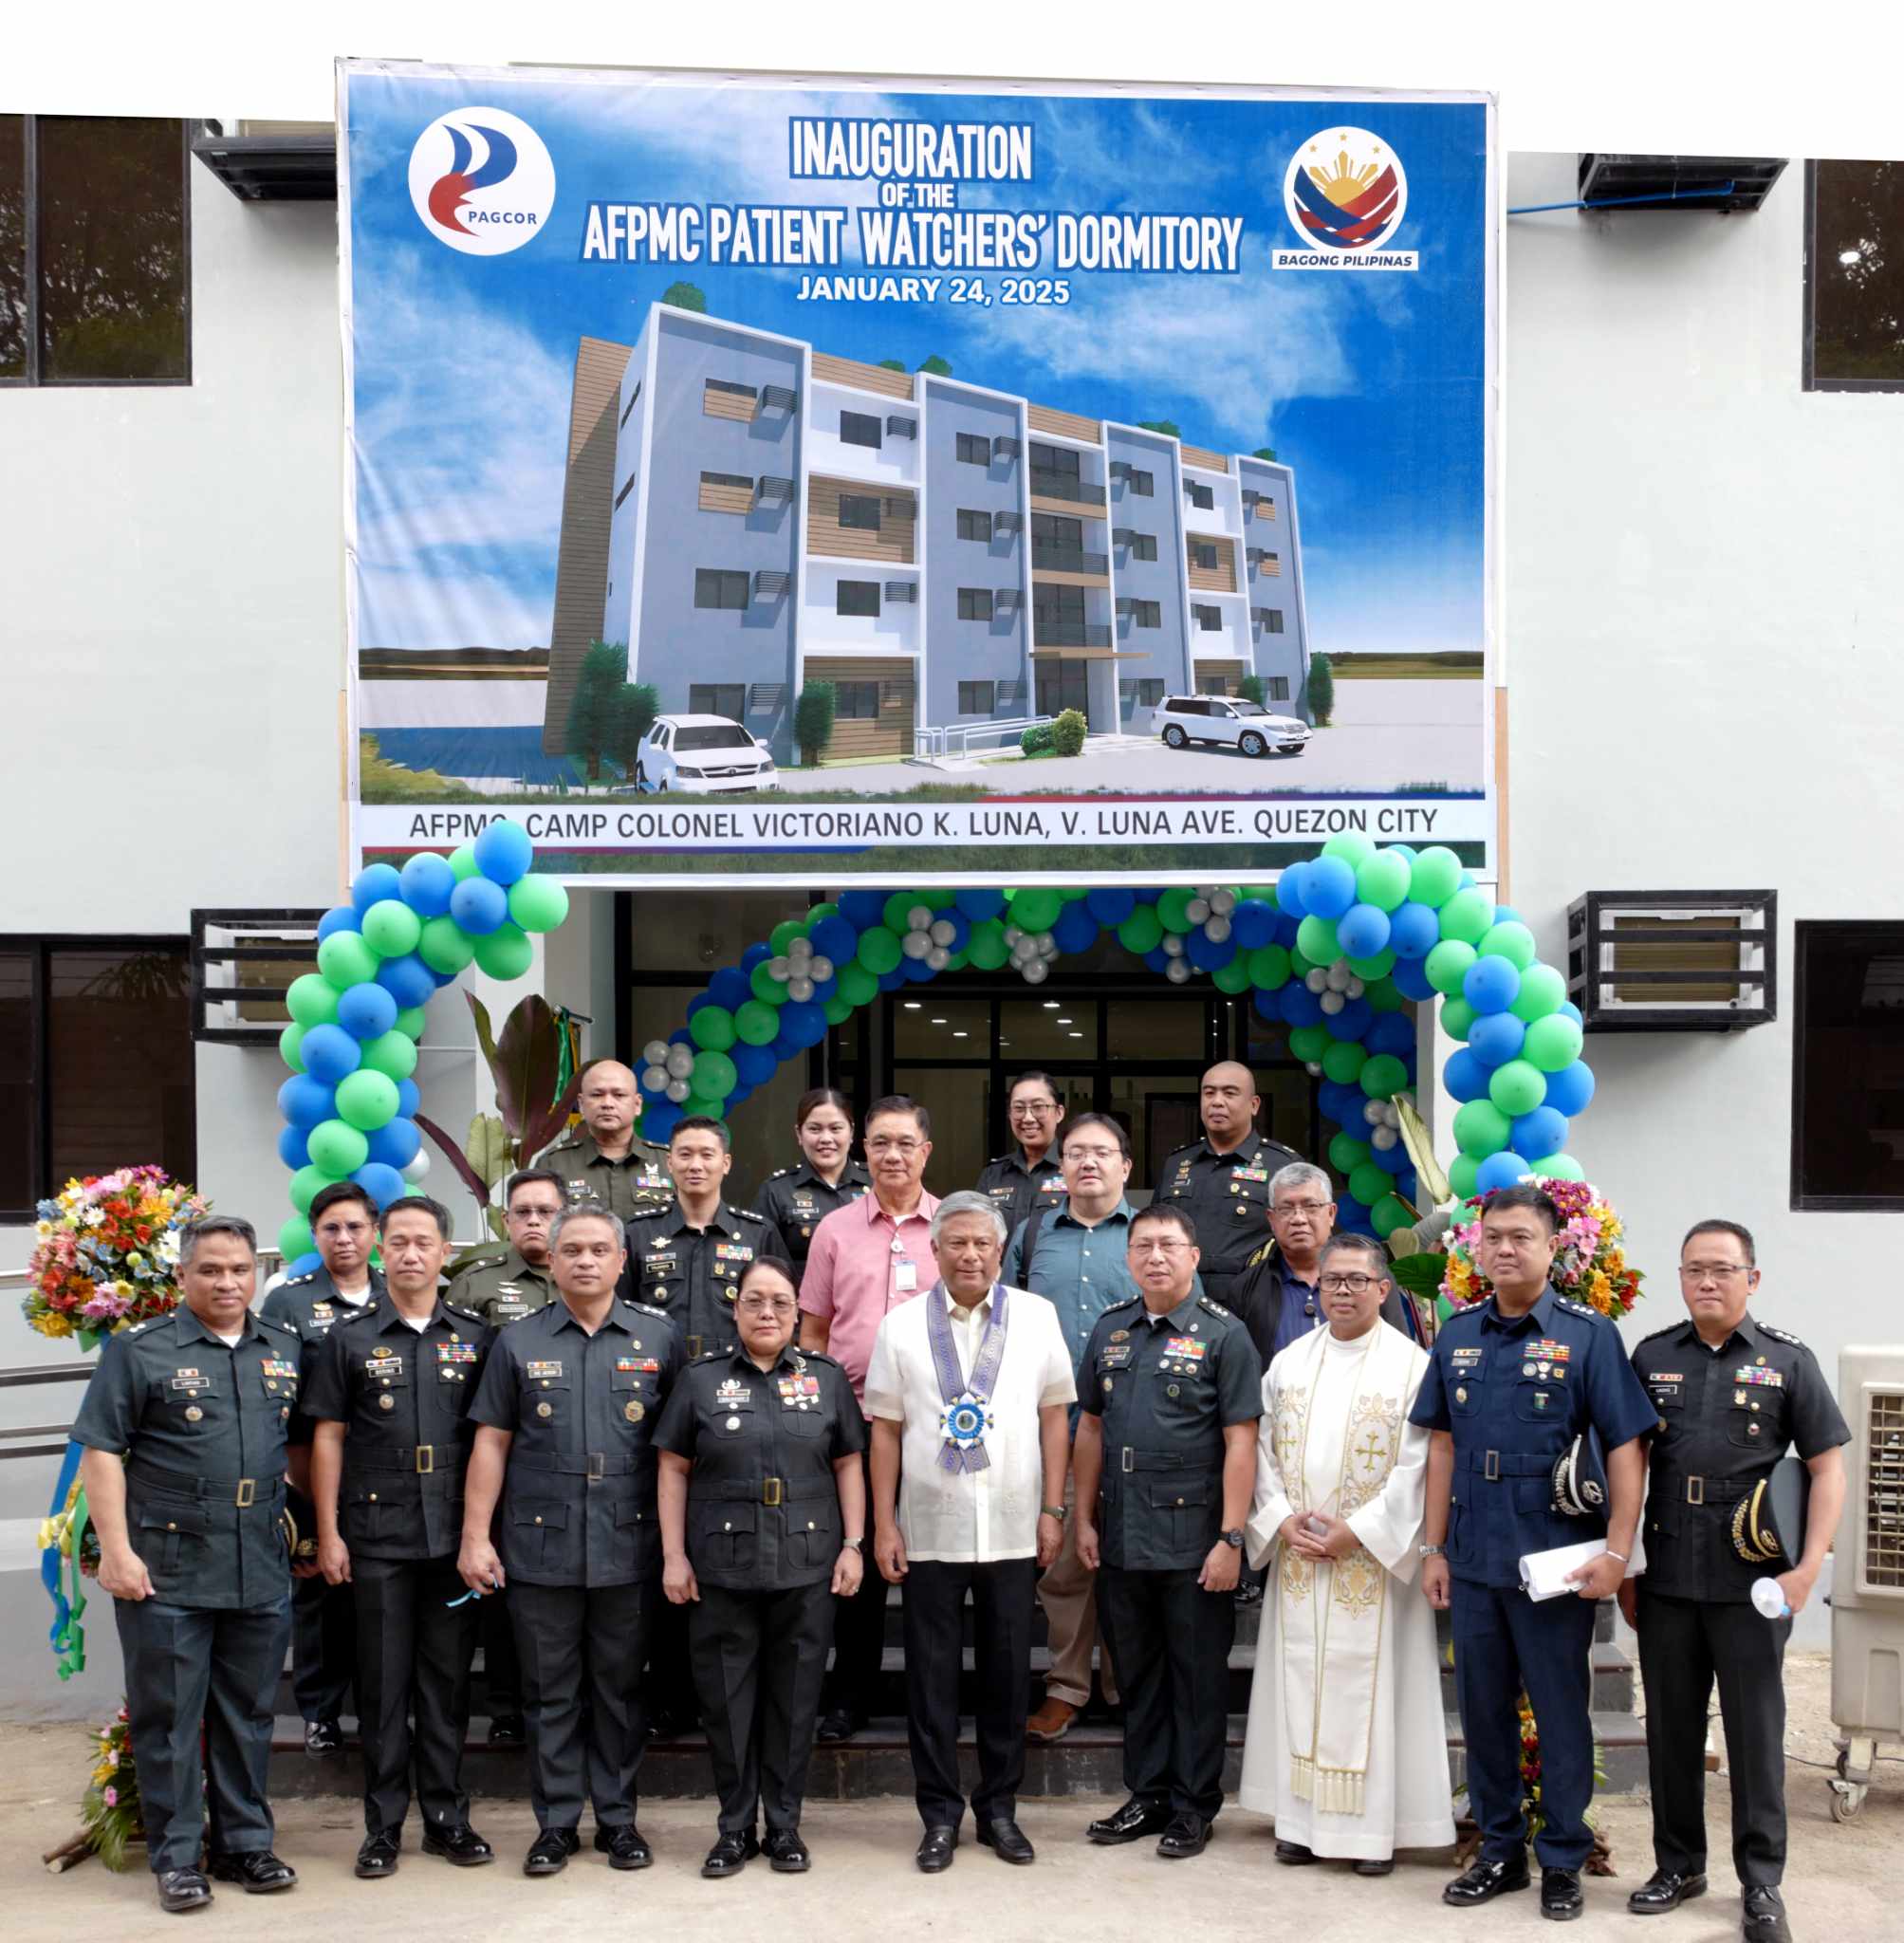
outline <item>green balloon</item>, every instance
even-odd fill
[[[1357,886],[1359,900],[1386,912],[1396,910],[1409,896],[1412,875],[1409,860],[1393,851],[1379,851],[1360,865],[1357,872]]]
[[[736,1037],[744,1043],[754,1046],[770,1045],[778,1034],[778,1013],[773,1006],[757,999],[744,1001],[731,1015]],[[845,996],[846,980],[842,972],[841,996]],[[848,966],[847,971],[858,970]]]
[[[1188,916],[1186,907],[1195,896],[1193,889],[1180,886],[1167,889],[1160,895],[1155,907],[1163,928],[1174,933],[1186,934],[1196,928]]]
[[[852,1001],[837,993],[834,998],[826,1002],[823,1009],[830,1026],[837,1027],[843,1025],[850,1019],[855,1009]]]
[[[360,1069],[386,1076],[393,1081],[407,1079],[414,1072],[418,1057],[417,1046],[408,1036],[394,1028],[362,1044]]]
[[[879,992],[877,977],[858,962],[850,961],[839,969],[838,974],[840,994],[849,1000],[856,1007],[865,1006]]]
[[[307,1219],[301,1213],[287,1220],[281,1227],[278,1237],[278,1244],[283,1261],[288,1264],[314,1250],[315,1243]]]
[[[453,917],[445,914],[431,918],[421,926],[417,953],[422,961],[432,971],[453,977],[472,962],[475,956],[475,939],[462,930]]]
[[[1346,861],[1352,870],[1359,873],[1361,866],[1377,854],[1377,847],[1371,839],[1362,833],[1350,831],[1340,833],[1329,839],[1322,847],[1322,855],[1339,858]]]
[[[1470,1101],[1458,1107],[1453,1118],[1453,1131],[1460,1152],[1479,1161],[1507,1148],[1511,1135],[1510,1118],[1489,1100]]]
[[[453,851],[447,859],[456,880],[461,881],[481,874],[480,867],[475,860],[473,846],[465,844]]]
[[[1291,959],[1288,951],[1279,944],[1272,943],[1256,948],[1247,954],[1250,985],[1261,990],[1277,990],[1288,981],[1291,972]]]
[[[1400,1058],[1391,1054],[1381,1054],[1369,1058],[1358,1077],[1363,1090],[1370,1099],[1388,1100],[1405,1088],[1408,1078],[1406,1065]]]
[[[1505,957],[1519,971],[1531,966],[1536,954],[1536,942],[1529,928],[1517,920],[1510,919],[1495,923],[1485,933],[1477,948],[1480,954]]]
[[[1536,1020],[1527,1027],[1522,1048],[1523,1058],[1544,1072],[1557,1072],[1580,1057],[1583,1045],[1581,1027],[1567,1015],[1556,1012]]]
[[[1479,1161],[1465,1153],[1456,1155],[1446,1171],[1452,1194],[1461,1201],[1470,1200],[1477,1193]]]
[[[1037,934],[1050,929],[1063,910],[1063,899],[1057,890],[1044,887],[1034,887],[1019,891],[1008,906],[1009,920],[1025,931]]]
[[[788,918],[775,925],[769,934],[768,941],[771,953],[775,955],[785,955],[793,940],[805,934],[805,924],[801,918]],[[889,898],[887,908],[890,921],[890,914],[893,900]]]
[[[693,1092],[702,1097],[724,1101],[738,1083],[738,1073],[733,1061],[723,1049],[705,1049],[695,1057],[691,1083]]]
[[[1322,1058],[1324,1077],[1337,1083],[1347,1083],[1357,1080],[1369,1057],[1366,1049],[1359,1042],[1332,1040]]]
[[[394,1028],[413,1040],[419,1040],[426,1027],[427,1019],[425,1008],[419,1006],[403,1009],[398,1012]]]
[[[1005,940],[1003,920],[991,917],[972,924],[964,954],[970,964],[981,970],[995,971],[1009,960],[1010,951]]]
[[[1554,967],[1537,962],[1523,969],[1516,997],[1509,1009],[1513,1015],[1529,1024],[1555,1011],[1565,999],[1566,987],[1563,975]]]
[[[1212,971],[1211,979],[1217,989],[1229,994],[1239,994],[1251,989],[1247,960],[1244,954],[1240,953]]]
[[[1493,925],[1495,906],[1490,897],[1477,887],[1456,892],[1440,909],[1441,936],[1444,940],[1456,939],[1475,946]]]
[[[1298,945],[1288,949],[1291,975],[1298,980],[1305,980],[1308,972],[1316,968],[1314,961],[1304,954]]]
[[[379,1070],[361,1066],[337,1084],[336,1106],[338,1117],[351,1126],[368,1134],[396,1118],[400,1104],[396,1080]]]
[[[1330,1163],[1344,1177],[1352,1175],[1356,1169],[1371,1161],[1373,1150],[1367,1142],[1344,1129],[1332,1138],[1327,1151]]]
[[[749,975],[749,984],[755,999],[776,1009],[787,1001],[787,981],[774,979],[768,971],[767,961],[763,960],[755,965]],[[880,934],[877,933],[866,934],[870,936]]]
[[[339,991],[374,979],[381,960],[370,945],[358,932],[338,931],[319,943],[316,953],[320,973]]]
[[[859,963],[877,977],[882,976],[898,967],[903,955],[899,938],[891,931],[882,926],[869,930],[860,936],[857,955]]]
[[[1117,927],[1117,934],[1125,950],[1136,955],[1142,955],[1156,948],[1164,934],[1164,926],[1155,906],[1140,904]]]
[[[305,1165],[294,1173],[289,1183],[288,1191],[291,1203],[300,1214],[307,1215],[311,1199],[324,1187],[331,1184],[333,1177],[315,1165]]]
[[[333,1119],[322,1122],[310,1131],[306,1144],[310,1162],[334,1178],[343,1178],[364,1165],[368,1156],[368,1142],[364,1133],[341,1119]]]
[[[1542,1159],[1533,1171],[1547,1178],[1570,1181],[1580,1181],[1585,1178],[1583,1170],[1576,1159],[1565,1154],[1558,1154]]]
[[[278,1044],[281,1055],[287,1067],[294,1073],[303,1073],[305,1069],[300,1047],[306,1028],[294,1022],[282,1028]]]
[[[1367,984],[1364,996],[1374,1012],[1377,1014],[1399,1011],[1407,1001],[1391,977],[1384,976]]]
[[[1466,973],[1475,961],[1477,954],[1471,944],[1452,939],[1445,939],[1429,951],[1424,962],[1424,972],[1431,985],[1445,996],[1451,997],[1461,992]]]
[[[381,958],[402,957],[416,950],[421,934],[421,921],[416,913],[398,898],[388,898],[373,903],[361,917],[361,936]]]
[[[1444,1030],[1452,1038],[1465,1042],[1470,1033],[1477,1015],[1473,1007],[1463,997],[1456,996],[1444,1000],[1441,1009],[1441,1018]]]
[[[699,1009],[688,1022],[689,1035],[695,1046],[723,1055],[735,1042],[736,1028],[734,1014],[723,1007],[710,1005]],[[717,1090],[723,1095],[731,1089],[731,1085]]]
[[[1446,903],[1459,888],[1464,866],[1452,849],[1434,844],[1419,852],[1411,865],[1411,898],[1437,909]]]
[[[1372,1159],[1355,1169],[1349,1179],[1350,1192],[1355,1198],[1370,1206],[1392,1192],[1394,1176]]]
[[[527,875],[508,889],[508,904],[510,920],[525,933],[546,933],[561,927],[569,914],[569,894],[559,880],[544,875]]]
[[[1394,1193],[1388,1193],[1371,1208],[1371,1224],[1379,1237],[1386,1241],[1394,1231],[1411,1224],[1413,1217],[1405,1204]]]
[[[949,972],[956,972],[964,970],[970,961],[969,944],[967,949],[952,953],[943,969]]]
[[[1348,959],[1349,968],[1354,974],[1367,983],[1384,977],[1392,971],[1397,957],[1393,950],[1385,947],[1382,952],[1372,957]]]
[[[313,972],[303,974],[293,981],[287,991],[287,1007],[294,1022],[307,1028],[336,1021],[339,990],[322,976]]]
[[[1302,953],[1314,964],[1327,967],[1340,954],[1334,922],[1310,915],[1302,920],[1299,927],[1297,944]]]
[[[1515,1118],[1533,1112],[1544,1101],[1546,1083],[1544,1073],[1525,1058],[1517,1058],[1505,1063],[1493,1071],[1488,1081],[1488,1099],[1506,1115]]]
[[[1319,1064],[1333,1042],[1325,1027],[1319,1024],[1292,1028],[1288,1035],[1288,1046],[1291,1056],[1304,1064]]]
[[[508,982],[522,978],[534,963],[534,947],[526,934],[513,923],[505,923],[492,933],[477,938],[474,944],[474,960],[479,969],[488,976],[502,982]]]
[[[687,1100],[682,1102],[683,1117],[693,1116],[714,1119],[724,1118],[726,1111],[725,1096],[714,1098],[692,1092]]]

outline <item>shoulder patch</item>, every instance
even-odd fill
[[[480,1323],[485,1320],[478,1312],[471,1308],[445,1301],[444,1306],[452,1313],[468,1320]]]
[[[1141,1304],[1142,1300],[1141,1294],[1132,1294],[1109,1305],[1103,1313],[1110,1313],[1115,1310]]]
[[[735,1208],[730,1211],[740,1218],[764,1223],[767,1218],[756,1211],[749,1209]]]
[[[788,1175],[795,1171],[792,1167],[784,1167],[773,1171],[769,1177],[771,1179],[778,1179]]]
[[[127,1335],[137,1335],[143,1332],[148,1327],[148,1322],[141,1322],[133,1325],[123,1333]]]
[[[1233,1320],[1233,1312],[1205,1295],[1198,1298],[1198,1306],[1209,1313],[1227,1320]]]
[[[290,1323],[263,1316],[254,1312],[253,1319],[262,1327],[275,1330],[297,1341],[297,1330]]]
[[[637,1301],[630,1300],[626,1302],[625,1305],[639,1312],[664,1321],[672,1319],[666,1309]]]
[[[539,1310],[527,1310],[521,1315],[503,1319],[499,1322],[492,1318],[480,1318],[493,1328],[505,1328],[532,1320],[543,1311]]]
[[[365,1320],[372,1315],[379,1312],[379,1303],[372,1302],[356,1308],[340,1320],[347,1326]]]
[[[285,1287],[297,1287],[312,1283],[315,1279],[315,1271],[308,1271],[304,1274],[292,1277],[287,1277],[280,1286]]]
[[[1556,1306],[1571,1313],[1592,1321],[1607,1320],[1600,1316],[1599,1312],[1589,1305],[1580,1304],[1568,1298],[1556,1297]]]
[[[698,1358],[693,1360],[695,1365],[699,1365],[729,1360],[730,1355],[730,1351],[717,1349],[704,1351]]]
[[[1777,1341],[1798,1347],[1806,1347],[1802,1340],[1789,1332],[1772,1325],[1760,1323],[1756,1325],[1762,1332]]]

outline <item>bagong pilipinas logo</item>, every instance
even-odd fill
[[[441,115],[419,134],[410,158],[408,184],[413,204],[425,228],[446,245],[467,254],[498,255],[518,249],[538,235],[553,205],[556,183],[552,159],[539,136],[517,117],[493,107],[472,106]]]
[[[1349,256],[1375,256],[1401,224],[1407,206],[1407,178],[1401,162],[1387,144],[1364,129],[1339,126],[1320,132],[1298,149],[1288,167],[1285,188],[1286,213],[1293,229],[1311,250]]]

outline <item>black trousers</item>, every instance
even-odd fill
[[[647,1636],[647,1669],[642,1685],[646,1719],[665,1722],[698,1717],[704,1711],[690,1646],[687,1609],[669,1602],[656,1587]]]
[[[479,1634],[484,1658],[485,1688],[488,1712],[490,1719],[522,1713],[521,1671],[506,1599],[489,1596],[476,1602],[481,1616]]]
[[[844,1710],[863,1719],[872,1716],[881,1666],[889,1587],[874,1563],[872,1553],[872,1491],[869,1457],[861,1457],[867,1510],[865,1569],[859,1593],[836,1601],[833,1630],[833,1662],[823,1691],[823,1711]]]
[[[979,1781],[970,1804],[977,1823],[1015,1815],[1017,1792],[1025,1772],[1030,1648],[1037,1572],[1035,1559],[977,1563],[913,1562],[904,1580],[902,1606],[908,1701],[908,1732],[919,1812],[926,1826],[960,1823],[965,1808],[958,1766],[959,1689],[963,1658],[963,1613],[969,1594],[973,1605]]]
[[[1213,1820],[1220,1809],[1228,1722],[1228,1661],[1236,1630],[1233,1594],[1206,1592],[1198,1583],[1199,1565],[1169,1570],[1132,1570],[1105,1565],[1099,1576],[1099,1609],[1111,1642],[1124,1702],[1124,1781],[1130,1794],[1149,1805]]]
[[[345,1710],[354,1685],[357,1629],[351,1583],[332,1586],[321,1575],[291,1581],[291,1654],[293,1693],[304,1721],[337,1720]]]
[[[723,1835],[751,1832],[763,1812],[767,1831],[797,1829],[801,1817],[835,1601],[825,1579],[777,1592],[740,1591],[699,1582],[699,1601],[686,1607],[693,1666],[704,1715],[720,1809],[717,1826]]]
[[[1731,1778],[1733,1863],[1742,1887],[1779,1886],[1786,1856],[1784,1657],[1792,1619],[1766,1620],[1748,1602],[1706,1602],[1649,1592],[1642,1578],[1637,1607],[1637,1634],[1647,1701],[1647,1737],[1656,1866],[1677,1874],[1704,1873],[1707,1862],[1704,1752],[1710,1695],[1716,1678]]]
[[[153,1873],[198,1866],[209,1806],[213,1853],[247,1853],[271,1847],[275,1825],[266,1794],[277,1684],[284,1666],[290,1619],[288,1592],[266,1607],[197,1610],[149,1600],[113,1601],[123,1659],[132,1742]]]
[[[400,1827],[409,1806],[413,1761],[416,1797],[426,1822],[440,1827],[461,1826],[469,1821],[469,1801],[460,1777],[470,1710],[471,1668],[480,1618],[476,1601],[450,1606],[465,1590],[452,1556],[423,1562],[393,1562],[352,1556],[358,1635],[358,1695],[365,1786],[365,1825],[370,1832]]]
[[[641,1582],[604,1588],[533,1585],[513,1579],[506,1589],[522,1671],[532,1804],[541,1828],[577,1828],[584,1803],[592,1803],[598,1827],[631,1824],[636,1819],[636,1782],[645,1740],[646,1721],[639,1695],[639,1674],[647,1654],[649,1624],[658,1586]]]

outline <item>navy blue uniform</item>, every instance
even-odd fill
[[[1034,1163],[1026,1161],[1023,1149],[1015,1145],[1007,1154],[991,1159],[980,1175],[974,1190],[988,1196],[1007,1224],[1007,1231],[1013,1231],[1039,1207],[1050,1212],[1066,1205],[1066,1188],[1056,1154],[1048,1152]]]
[[[773,1173],[752,1198],[761,1214],[781,1235],[794,1267],[796,1285],[803,1274],[815,1229],[827,1214],[870,1191],[870,1177],[861,1163],[849,1161],[836,1185],[828,1183],[804,1158],[799,1164]]]
[[[1525,1848],[1517,1696],[1525,1688],[1540,1729],[1544,1824],[1535,1844],[1543,1867],[1579,1870],[1593,1847],[1585,1816],[1594,1791],[1590,1653],[1595,1602],[1569,1595],[1536,1603],[1521,1590],[1518,1561],[1526,1554],[1605,1537],[1604,1516],[1567,1516],[1554,1508],[1553,1469],[1574,1437],[1592,1427],[1609,1453],[1654,1427],[1655,1416],[1609,1320],[1548,1288],[1523,1317],[1504,1318],[1491,1299],[1451,1316],[1438,1334],[1410,1421],[1452,1435],[1454,1463],[1447,1543],[1458,1704],[1465,1734],[1470,1801],[1483,1836],[1482,1860],[1514,1862]]]

